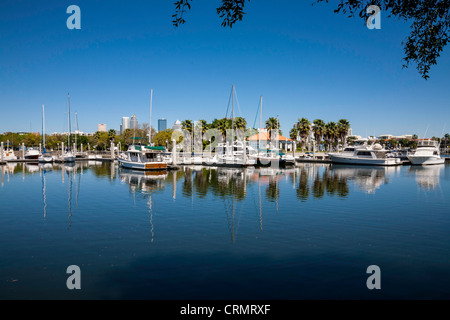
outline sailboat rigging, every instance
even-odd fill
[[[38,162],[41,163],[50,163],[54,161],[53,156],[49,155],[46,150],[46,144],[45,125],[45,107],[43,103],[42,108],[42,145],[43,149],[42,153],[38,159]]]

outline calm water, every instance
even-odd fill
[[[2,167],[0,195],[0,299],[318,299],[366,299],[377,298],[450,299],[450,166],[378,168],[301,164],[295,168],[277,171],[268,169],[214,169],[199,167],[186,167],[179,171],[166,174],[148,174],[120,169],[107,163],[86,163],[69,166],[10,165]],[[68,265],[78,265],[81,269],[81,290],[67,290]],[[381,290],[367,290],[368,265],[378,265],[381,269]]]

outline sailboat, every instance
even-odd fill
[[[46,143],[45,132],[45,108],[43,103],[42,108],[42,112],[43,116],[42,121],[42,141],[43,151],[41,155],[39,156],[38,161],[40,163],[50,163],[54,161],[53,156],[49,155],[46,151],[45,147]]]
[[[268,149],[267,143],[271,140],[268,129],[263,129],[262,124],[262,114],[263,100],[263,96],[260,96],[259,113],[259,127],[258,132],[256,136],[257,144],[257,152],[250,155],[251,158],[255,160],[258,166],[264,166],[277,167],[281,161],[278,148]],[[264,149],[262,142],[265,144]],[[256,123],[256,117],[255,120]]]
[[[70,98],[68,93],[68,131],[69,129],[68,136],[68,141],[67,152],[66,150],[62,150],[62,155],[58,157],[58,161],[61,162],[66,162],[71,163],[75,162],[75,156],[73,152],[71,151],[70,146],[71,129],[70,112]]]
[[[245,139],[242,141],[235,141],[234,137],[235,133],[234,124],[234,110],[235,88],[233,83],[231,93],[232,105],[231,118],[232,122],[231,137],[231,144],[228,140],[226,143],[219,143],[216,149],[216,155],[212,158],[204,162],[205,165],[209,165],[221,167],[243,167],[252,166],[256,164],[256,160],[249,157],[252,150],[246,143]]]
[[[151,131],[151,121],[152,103],[153,89],[151,90],[150,113],[149,136],[149,145],[147,146],[135,145],[133,140],[133,145],[130,145],[126,153],[118,158],[119,165],[125,168],[131,169],[146,170],[167,170],[167,163],[164,159],[164,154],[165,148],[156,146],[156,147],[151,146],[151,140],[152,136]]]

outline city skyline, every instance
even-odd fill
[[[47,132],[63,132],[67,126],[67,92],[71,95],[71,110],[78,113],[79,131],[94,132],[100,122],[120,132],[120,117],[133,112],[142,123],[148,123],[150,116],[150,90],[154,89],[152,119],[166,118],[169,124],[187,119],[211,121],[226,115],[231,85],[235,84],[238,98],[234,115],[246,118],[249,127],[253,127],[261,94],[263,98],[263,120],[279,116],[282,131],[286,135],[298,118],[322,119],[326,122],[348,119],[355,134],[365,136],[416,134],[420,136],[440,136],[450,130],[449,92],[446,88],[450,71],[450,53],[445,49],[431,70],[429,80],[422,79],[413,65],[402,70],[403,51],[401,44],[410,31],[407,23],[382,15],[381,30],[369,30],[360,19],[350,19],[334,13],[335,5],[322,3],[312,6],[309,1],[283,3],[276,7],[266,0],[248,4],[245,18],[231,29],[222,27],[214,14],[215,4],[206,3],[188,13],[187,23],[178,28],[172,26],[173,3],[147,3],[95,2],[79,0],[82,22],[80,31],[66,28],[67,4],[54,0],[38,6],[31,0],[2,5],[0,24],[2,49],[0,67],[2,71],[0,103],[1,109],[0,132],[41,131],[41,106],[45,104]]]

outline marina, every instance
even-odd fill
[[[315,299],[394,298],[441,298],[450,294],[450,261],[448,201],[450,165],[377,167],[334,164],[300,163],[288,168],[220,168],[198,165],[181,165],[177,171],[149,171],[126,169],[113,162],[89,160],[66,164],[9,163],[0,167],[1,177],[0,250],[9,260],[0,260],[0,297],[27,299],[69,299],[74,294],[62,286],[66,280],[65,269],[70,263],[79,265],[83,273],[83,289],[76,297],[85,299]],[[365,266],[372,263],[382,265],[386,288],[375,295],[360,285],[365,281]],[[393,192],[396,196],[397,205],[386,205]],[[21,201],[22,192],[26,192],[28,201]],[[246,272],[251,264],[253,273]]]
[[[0,134],[0,300],[79,300],[143,300],[146,310],[170,319],[213,317],[285,319],[307,312],[302,303],[317,311],[317,300],[450,300],[450,92],[447,88],[450,71],[450,9],[448,0],[397,1],[261,1],[239,0],[197,1],[192,0],[115,2],[93,1],[39,3],[27,0],[2,2]]]

